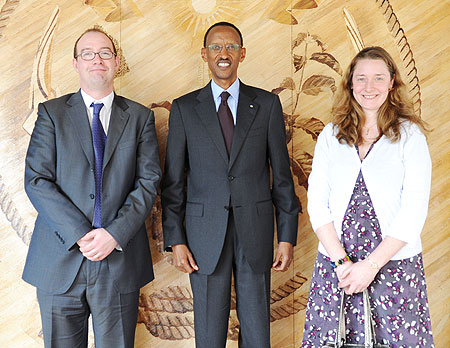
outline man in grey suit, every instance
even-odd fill
[[[92,315],[96,348],[133,348],[138,309],[139,289],[154,278],[145,221],[156,196],[161,174],[153,111],[137,103],[117,95],[113,92],[113,80],[120,63],[112,39],[96,27],[83,33],[75,43],[73,65],[79,76],[81,88],[78,92],[47,101],[39,105],[38,116],[26,156],[25,179],[25,190],[38,213],[22,278],[36,287],[41,314],[45,347],[62,348],[87,347],[88,329],[88,317]]]
[[[195,338],[197,348],[225,348],[230,307],[231,279],[234,275],[238,319],[240,323],[239,347],[270,348],[270,270],[285,271],[293,259],[293,246],[297,240],[298,208],[290,167],[282,108],[278,97],[266,91],[245,85],[237,77],[238,64],[244,60],[246,54],[240,31],[232,23],[220,22],[209,28],[205,35],[201,53],[212,74],[212,81],[204,87],[174,100],[170,113],[164,177],[162,185],[163,227],[165,248],[173,251],[173,263],[179,270],[189,273],[194,300]],[[278,249],[273,260],[274,218],[274,205],[277,225]]]

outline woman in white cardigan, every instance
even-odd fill
[[[308,187],[308,208],[311,224],[320,241],[318,254],[311,282],[302,347],[309,348],[320,348],[327,342],[334,342],[336,336],[341,288],[349,295],[345,298],[347,343],[364,343],[363,309],[361,292],[367,288],[369,292],[377,339],[391,347],[434,347],[423,266],[420,235],[427,215],[431,176],[431,162],[425,136],[426,128],[420,118],[416,116],[405,85],[401,80],[399,71],[391,56],[382,47],[368,47],[359,52],[353,60],[344,75],[333,106],[333,122],[327,125],[318,138]]]

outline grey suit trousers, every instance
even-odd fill
[[[195,331],[196,348],[224,348],[226,344],[230,308],[231,286],[231,279],[233,274],[235,288],[237,313],[240,325],[239,336],[239,348],[270,348],[270,269],[262,273],[255,273],[250,266],[246,259],[236,231],[235,224],[232,212],[230,212],[224,246],[217,267],[211,275],[207,275],[196,272],[191,273],[190,278],[194,301]]]
[[[88,343],[88,317],[92,315],[95,343],[96,348],[133,348],[138,311],[139,290],[131,293],[121,294],[115,289],[106,260],[95,262],[84,259],[75,281],[68,291],[62,294],[51,294],[38,288],[37,293],[41,314],[45,348],[86,348]]]

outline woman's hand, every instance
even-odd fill
[[[356,263],[353,263],[345,268],[339,271],[341,274],[338,273],[338,277],[339,281],[338,286],[344,289],[345,293],[350,295],[352,294],[361,292],[365,289],[371,284],[379,270],[372,267],[368,260],[363,260]],[[336,268],[336,272],[341,267],[343,267],[350,262],[346,262],[346,263]]]
[[[335,270],[337,276],[339,281],[343,281],[347,276],[348,275],[353,264],[353,262],[351,261],[347,261],[342,264],[336,267]]]

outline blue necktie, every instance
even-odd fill
[[[100,111],[104,104],[100,103],[96,104],[92,103],[93,110],[92,131],[94,151],[95,161],[95,200],[94,211],[93,228],[99,228],[102,226],[101,211],[102,173],[103,163],[103,158],[106,140],[106,135],[105,133],[99,117]]]

